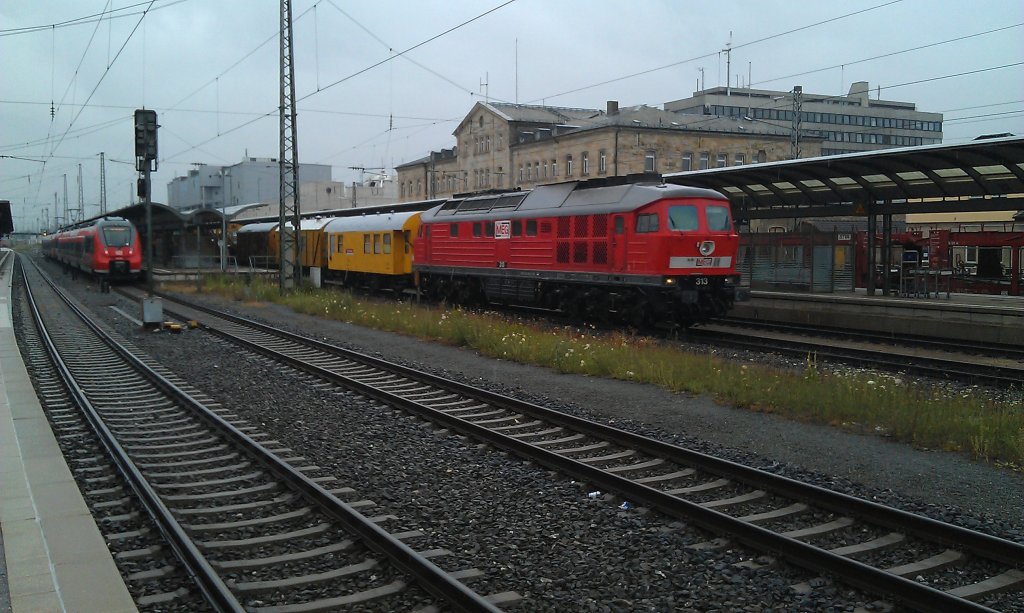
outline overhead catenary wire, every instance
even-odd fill
[[[339,84],[386,63],[401,55],[420,47],[455,31],[516,1],[508,0],[503,3],[425,40],[397,54],[358,71],[323,87],[319,90],[313,91],[297,99],[297,103],[309,98]],[[221,136],[229,134],[265,118],[274,116],[278,112],[277,108],[223,132]],[[171,160],[192,150],[188,149],[166,157],[166,159]],[[220,137],[215,136],[201,142],[196,146],[202,146]]]
[[[318,90],[305,95],[299,98],[297,102],[301,101],[353,78],[391,61],[429,43],[460,29],[465,26],[501,9],[515,2],[517,0],[506,0],[505,2],[463,22],[427,39],[374,64],[333,82]]]
[[[525,102],[528,104],[546,100],[550,98],[555,98],[631,78],[682,65],[688,63],[716,56],[721,52],[717,50],[712,52],[664,65],[607,80],[597,83],[541,97]],[[733,51],[794,33],[882,8],[901,2],[903,0],[892,0],[885,3],[863,9],[777,33],[730,47]]]
[[[158,10],[166,9],[190,0],[155,0],[165,4],[141,11],[128,12],[117,15],[112,14],[105,16],[104,12],[91,14],[86,16],[49,24],[19,28],[0,29],[0,37],[29,34],[53,28],[57,29],[87,24],[99,21],[125,18]],[[146,4],[152,4],[151,0],[142,0],[144,1],[112,10],[108,13],[115,13],[130,10]]]

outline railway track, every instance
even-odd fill
[[[986,353],[984,348],[950,342],[929,341],[908,338],[894,339],[885,336],[792,325],[764,324],[725,318],[687,331],[687,340],[706,344],[760,352],[772,352],[798,358],[814,355],[817,361],[829,361],[971,384],[981,384],[1005,389],[1024,387],[1024,352],[1014,347],[993,348]]]
[[[828,574],[860,589],[923,611],[998,611],[1001,602],[1016,602],[1024,588],[1024,546],[761,471],[428,374],[202,306],[166,296],[165,312],[181,319],[198,321],[203,328],[250,350],[424,418],[439,425],[583,480],[599,491],[615,492],[615,500],[648,507],[703,527],[723,537],[696,545],[705,548],[726,547],[731,539],[816,572]]]
[[[822,337],[892,346],[980,356],[1024,362],[1024,348],[1014,345],[1000,345],[955,339],[945,340],[932,337],[894,334],[820,326],[804,325],[727,316],[712,320],[712,324],[752,330],[769,331],[811,337]]]
[[[473,568],[446,573],[431,561],[446,556],[445,549],[416,550],[405,543],[423,535],[414,529],[391,534],[380,526],[399,519],[391,515],[367,517],[358,512],[370,502],[345,503],[341,499],[353,492],[348,488],[328,489],[331,480],[252,426],[234,426],[235,416],[207,402],[109,333],[33,267],[22,268],[27,309],[35,326],[26,336],[35,377],[47,391],[50,419],[64,430],[62,438],[96,464],[84,483],[95,514],[114,527],[108,538],[128,544],[115,554],[121,563],[132,560],[142,569],[124,574],[141,607],[194,609],[199,602],[214,610],[274,613],[335,610],[346,606],[379,606],[389,610],[428,607],[465,611],[498,611],[497,604],[516,601],[514,592],[482,597],[461,583],[483,573]],[[101,466],[97,452],[100,445],[117,468],[117,475]],[[87,441],[85,423],[99,439],[99,446]],[[151,525],[161,536],[156,543]]]

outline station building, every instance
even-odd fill
[[[790,132],[732,117],[709,117],[674,113],[644,105],[620,108],[616,101],[608,101],[605,109],[587,109],[486,102],[477,102],[454,132],[457,145],[396,167],[401,202],[490,189],[530,188],[541,184],[643,173],[668,173],[701,168],[721,167],[787,159],[791,156]],[[808,156],[820,155],[822,138],[808,131],[804,136]]]
[[[918,111],[915,103],[872,98],[868,82],[854,82],[846,95],[833,96],[805,93],[798,87],[788,91],[719,87],[698,91],[691,97],[665,103],[664,110],[644,105],[620,108],[616,101],[608,101],[605,109],[573,108],[488,102],[477,102],[453,133],[457,144],[396,167],[400,200],[407,201],[491,189],[529,188],[543,183],[650,172],[662,174],[900,147],[941,144],[943,114]]]

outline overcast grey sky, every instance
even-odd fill
[[[842,95],[853,81],[868,81],[876,98],[915,102],[919,110],[945,113],[944,143],[959,143],[990,133],[1024,134],[1024,2],[1017,0],[854,0],[834,1],[753,0],[698,3],[679,0],[447,0],[294,0],[294,32],[300,161],[332,165],[334,179],[351,183],[360,173],[348,167],[393,167],[455,143],[451,133],[476,100],[604,109],[607,100],[655,106],[692,95],[703,67],[705,88],[726,83],[725,47],[732,40],[732,77],[757,88],[785,90],[801,84],[805,93]],[[17,227],[34,230],[46,207],[52,220],[55,192],[62,207],[66,174],[71,206],[78,205],[78,167],[81,163],[87,216],[99,212],[99,152],[107,158],[108,208],[125,206],[134,187],[132,110],[143,107],[157,110],[160,124],[160,168],[154,175],[154,200],[165,201],[167,183],[197,162],[230,165],[245,156],[278,157],[279,2],[266,0],[5,0],[0,5],[0,156],[0,199],[12,200]]]

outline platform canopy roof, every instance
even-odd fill
[[[743,219],[864,215],[870,213],[921,213],[1012,210],[1024,210],[1024,137],[1004,137],[974,141],[957,145],[932,145],[694,171],[665,175],[664,180],[669,183],[714,189],[730,197],[735,217]]]

